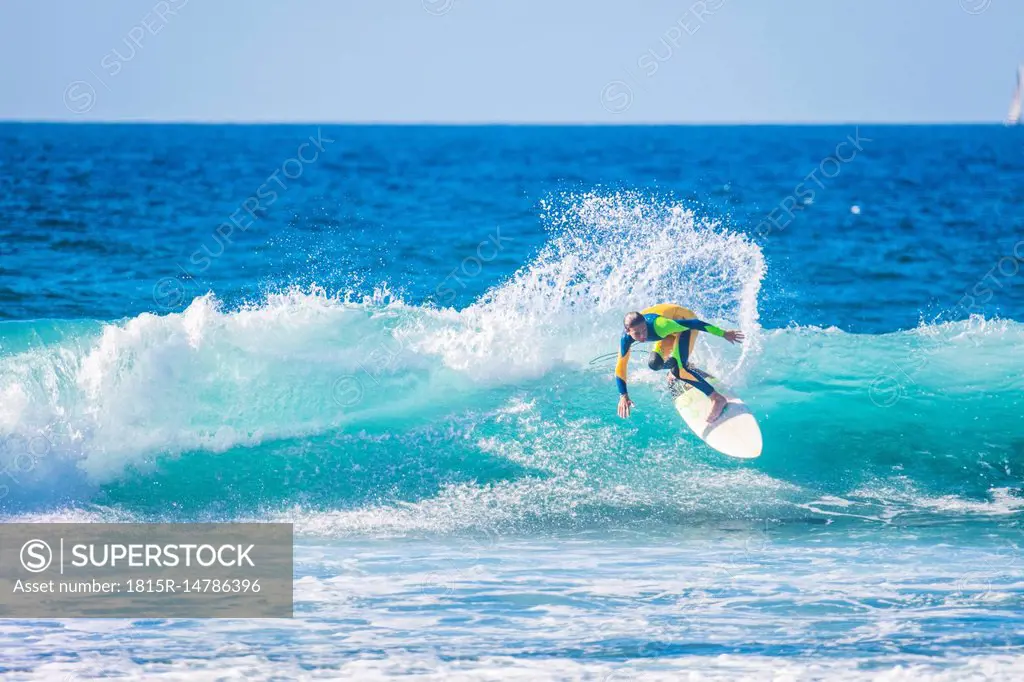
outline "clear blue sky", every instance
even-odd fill
[[[308,121],[336,122],[880,122],[999,121],[1007,114],[1017,63],[1024,61],[1024,0],[704,0],[219,0],[3,0],[0,9],[0,120]]]

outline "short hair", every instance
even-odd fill
[[[625,315],[624,320],[624,325],[627,329],[635,327],[646,322],[643,316],[640,312],[630,312]]]

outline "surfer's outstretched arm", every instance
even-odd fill
[[[655,331],[662,337],[687,330],[701,331],[724,338],[732,343],[744,340],[742,332],[724,330],[714,325],[697,319],[675,319],[660,317],[654,323]]]
[[[620,395],[617,412],[620,417],[625,418],[629,416],[631,408],[633,404],[628,395],[626,380],[627,380],[627,372],[630,350],[633,340],[628,334],[623,334],[620,343],[620,349],[615,371],[615,380],[618,391]]]

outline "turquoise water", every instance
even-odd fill
[[[116,675],[157,679],[383,679],[414,673],[426,679],[837,679],[1018,679],[1022,673],[1022,517],[1024,316],[1021,134],[1001,127],[615,128],[464,128],[0,125],[0,302],[0,513],[4,521],[284,520],[297,528],[294,621],[4,621],[1,669],[11,680]],[[622,313],[664,300],[687,305],[707,320],[747,332],[743,348],[701,337],[697,362],[743,394],[763,425],[765,454],[751,463],[721,458],[683,429],[664,391],[664,376],[648,371],[639,353],[630,372],[634,417],[619,421],[611,372]],[[289,163],[304,142],[320,144],[316,160]],[[844,160],[825,164],[845,139]]]

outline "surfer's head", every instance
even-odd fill
[[[638,312],[629,312],[624,319],[624,325],[626,333],[637,342],[642,342],[646,341],[648,332],[647,327],[647,323],[643,315]]]

